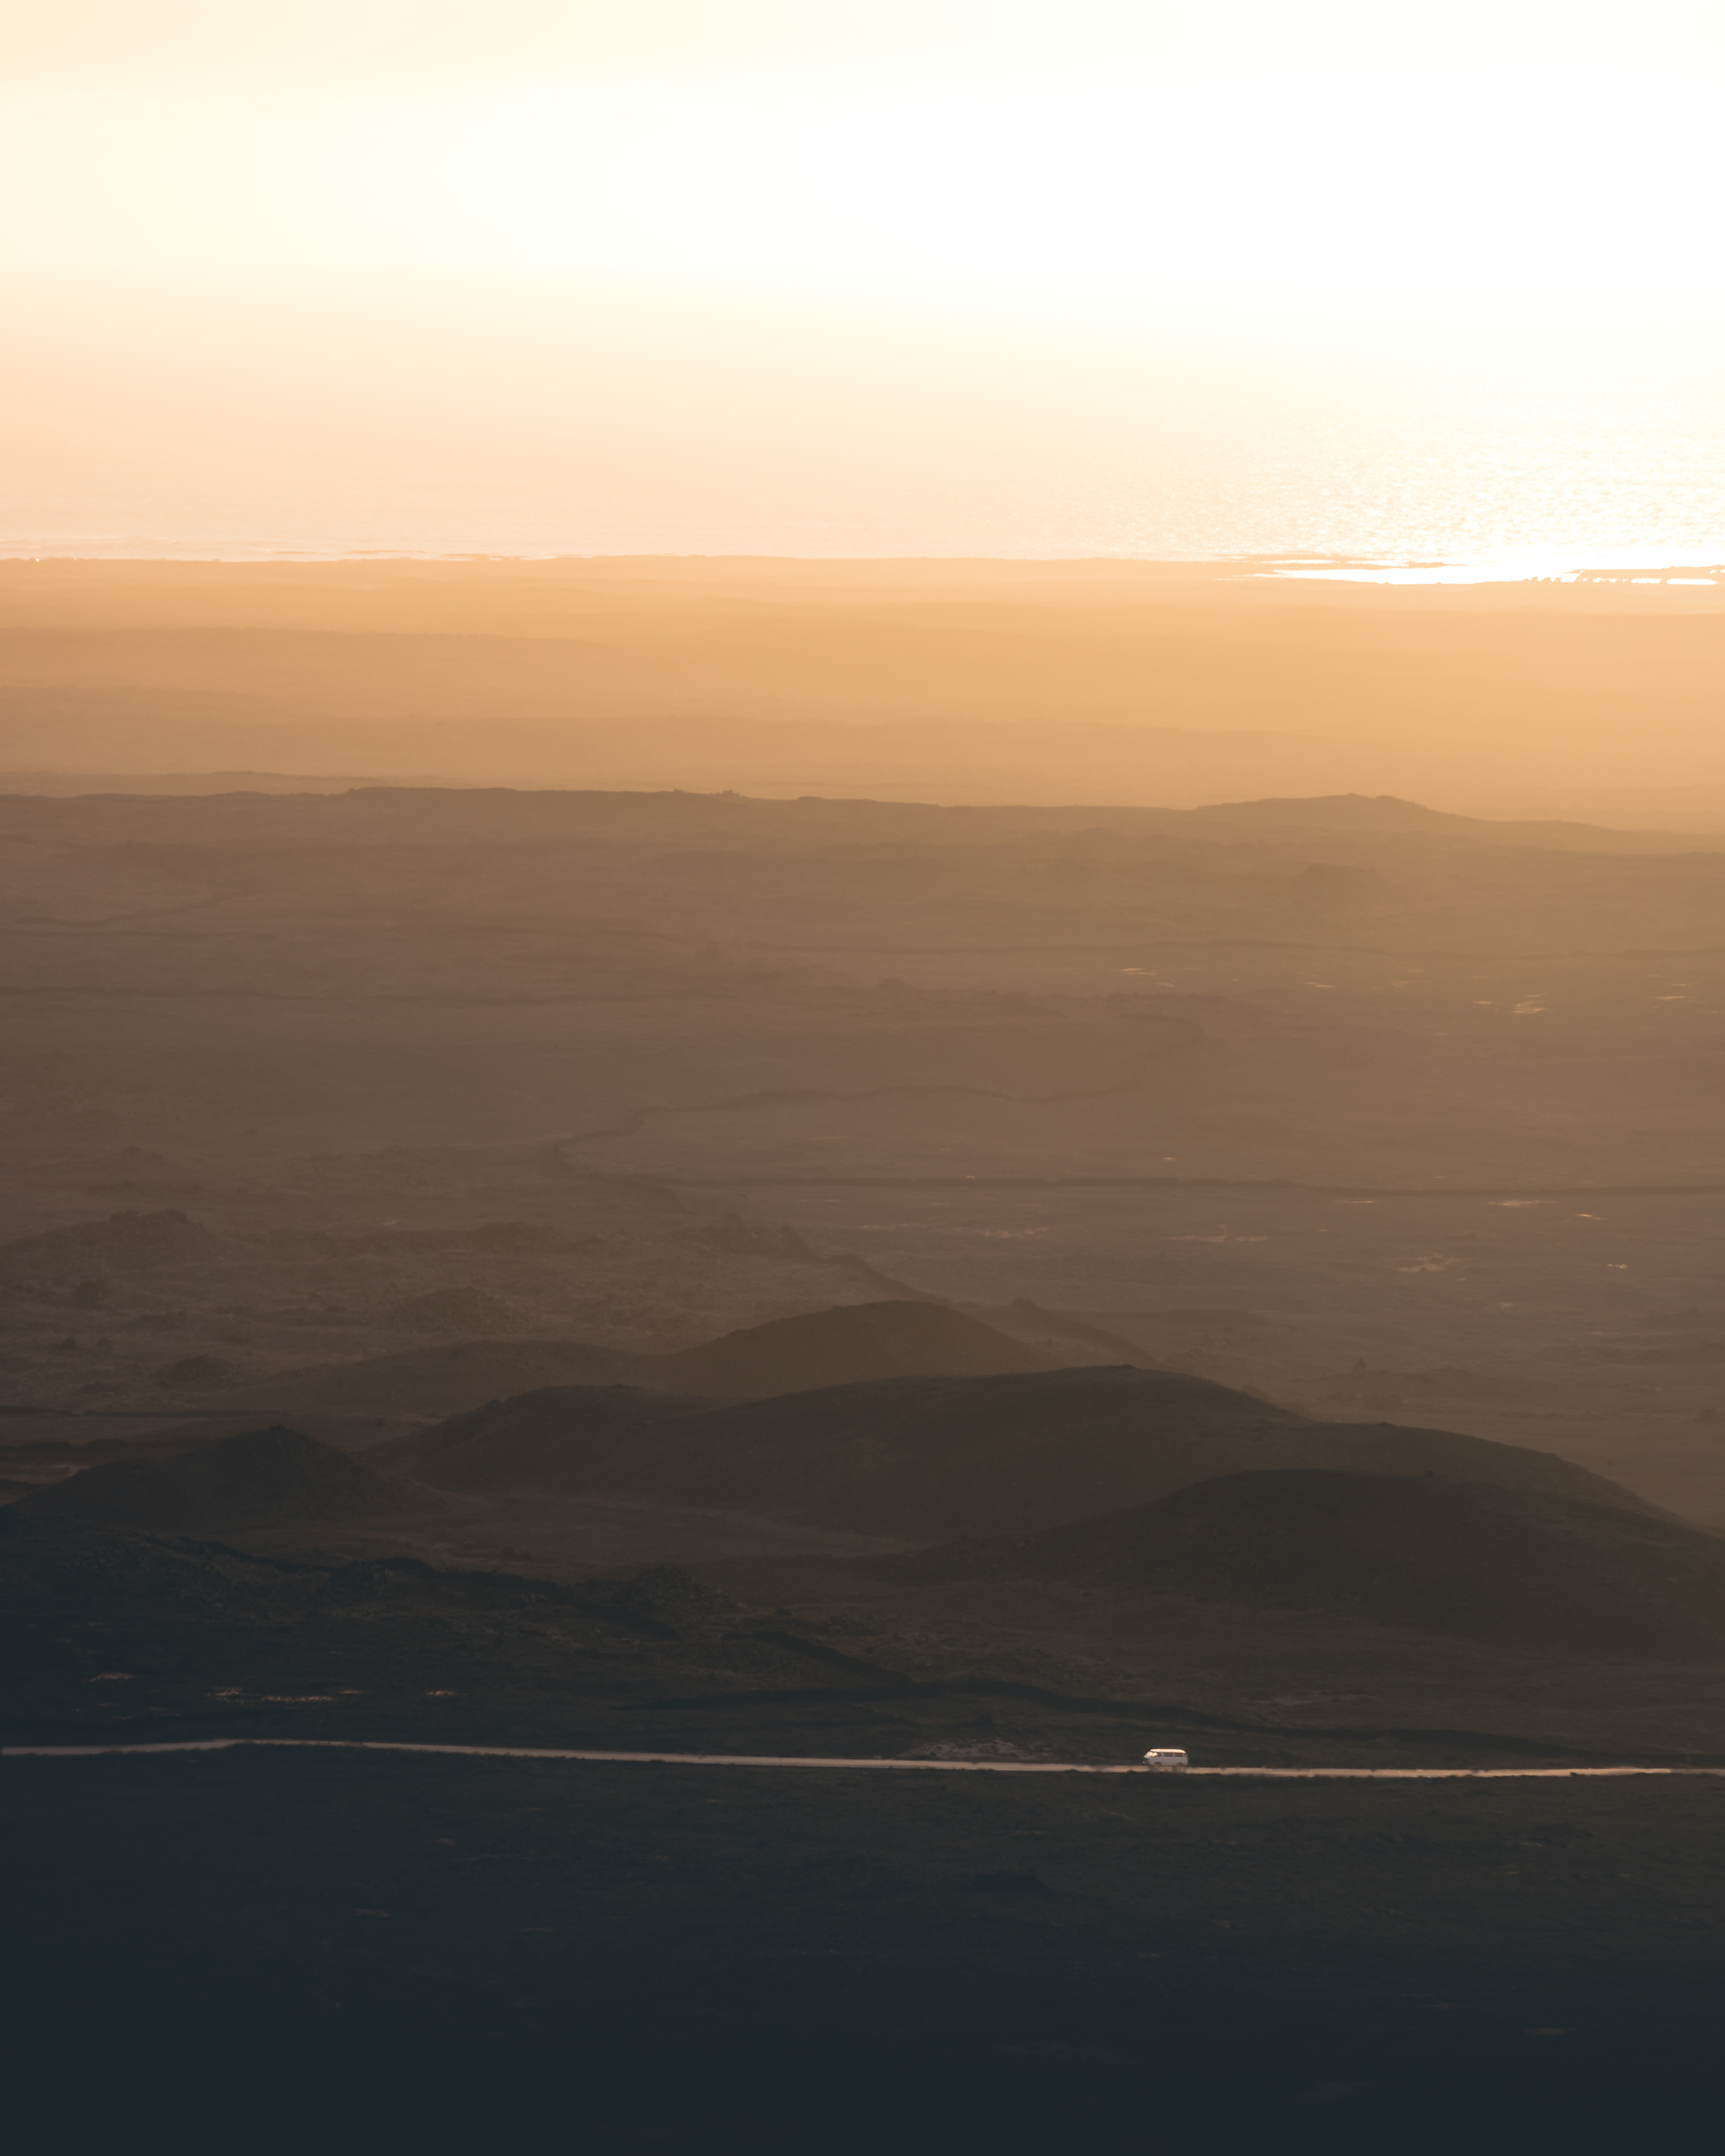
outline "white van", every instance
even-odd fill
[[[1185,1750],[1175,1748],[1154,1748],[1144,1754],[1144,1763],[1153,1769],[1185,1769],[1189,1764],[1189,1756]]]

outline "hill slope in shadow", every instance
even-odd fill
[[[704,1409],[693,1402],[657,1419],[637,1396],[543,1391],[390,1443],[377,1454],[390,1466],[450,1488],[551,1486],[631,1491],[680,1506],[725,1507],[853,1532],[918,1537],[1019,1532],[1144,1502],[1219,1475],[1266,1468],[1335,1468],[1384,1475],[1441,1474],[1643,1512],[1651,1509],[1630,1492],[1553,1455],[1445,1431],[1316,1421],[1241,1392],[1177,1372],[1083,1368],[980,1377],[894,1378]]]
[[[217,1533],[261,1525],[321,1524],[387,1517],[436,1506],[438,1499],[383,1469],[292,1430],[278,1426],[213,1440],[176,1457],[154,1460],[110,1460],[30,1494],[16,1508],[22,1515],[75,1519],[120,1528],[177,1533]]]
[[[711,1403],[639,1387],[618,1385],[549,1387],[487,1404],[428,1429],[396,1436],[368,1449],[365,1458],[435,1487],[476,1494],[528,1490],[567,1490],[593,1486],[614,1475],[619,1463],[652,1445],[672,1422],[706,1409]]]
[[[895,1376],[963,1376],[1052,1369],[1055,1358],[963,1313],[932,1302],[896,1301],[839,1306],[746,1327],[686,1350],[667,1354],[636,1354],[572,1341],[483,1339],[285,1372],[266,1380],[270,1409],[290,1412],[312,1409],[456,1414],[498,1399],[549,1386],[627,1385],[728,1399],[752,1399]]]
[[[1152,1502],[1027,1536],[960,1542],[897,1558],[859,1560],[860,1569],[907,1583],[965,1579],[1084,1580],[1163,1589],[1209,1600],[1313,1610],[1510,1645],[1592,1655],[1725,1656],[1725,1539],[1676,1522],[1556,1491],[1435,1476],[1282,1469],[1231,1475],[1189,1486]]]
[[[759,1399],[871,1380],[932,1376],[962,1378],[1055,1369],[1056,1358],[957,1311],[922,1301],[891,1301],[844,1306],[742,1329],[692,1349],[659,1358],[668,1382],[685,1391],[735,1399]]]

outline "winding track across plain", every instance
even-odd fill
[[[1599,1779],[1632,1777],[1725,1776],[1725,1767],[1633,1765],[1574,1768],[1507,1768],[1188,1767],[1183,1769],[1156,1768],[1146,1765],[898,1758],[838,1758],[702,1754],[505,1747],[359,1740],[238,1738],[133,1744],[80,1746],[19,1746],[0,1748],[0,1758],[86,1758],[215,1752],[241,1748],[324,1748],[453,1756],[680,1766],[1167,1776],[1250,1779]]]

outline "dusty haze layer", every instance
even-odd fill
[[[538,1353],[430,1389],[388,1358],[497,1335],[675,1354],[731,1328],[842,1304],[927,1295],[981,1314],[1067,1362],[1150,1357],[1327,1415],[1396,1416],[1555,1450],[1697,1518],[1725,1517],[1717,1463],[1725,1331],[1717,1240],[1725,844],[1659,832],[1482,822],[1359,796],[1204,809],[963,808],[680,793],[379,788],[338,793],[6,798],[4,1151],[11,1236],[70,1233],[6,1259],[12,1400],[39,1408],[343,1407],[343,1379],[308,1395],[286,1372],[386,1360],[350,1386],[354,1412],[439,1414],[572,1377]]]
[[[0,1574],[7,1741],[43,1745],[272,1738],[996,1763],[1129,1761],[1155,1741],[1235,1766],[1725,1766],[1716,1682],[1725,1634],[1724,838],[1711,805],[1712,588],[1397,593],[1102,564],[394,563],[285,567],[13,563],[3,571],[13,777],[0,798]],[[21,2035],[49,2109],[99,2026],[122,2111],[215,2085],[230,2109],[293,2079],[313,2106],[495,2134],[501,2087],[529,2125],[574,2113],[608,2145],[799,2152],[834,2089],[870,2088],[847,2147],[1063,2146],[1335,2148],[1338,2115],[1373,2147],[1534,2145],[1566,2123],[1707,2115],[1720,2001],[1707,1927],[1721,1897],[1715,1781],[1224,1784],[617,1767],[321,1750],[19,1761]]]
[[[1271,795],[1389,792],[1462,813],[1707,826],[1725,823],[1725,748],[1717,723],[1725,601],[1717,583],[1394,588],[1271,579],[1236,563],[607,560],[195,564],[12,561],[0,565],[1,768],[14,784],[55,790],[81,776],[129,788],[169,774],[248,773],[247,783],[352,776],[462,783],[662,788],[968,802],[1194,803]]]

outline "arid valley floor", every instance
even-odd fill
[[[0,1448],[8,1746],[275,1737],[737,1753],[1126,1763],[1163,1742],[1217,1766],[1725,1766],[1725,837],[1470,819],[1354,795],[1198,809],[952,808],[725,794],[380,788],[312,793],[2,795]],[[777,1772],[244,1748],[152,1758],[7,1759],[17,2102],[50,2148],[78,2121],[181,2115],[197,2148],[242,2110],[248,2139],[491,2146],[517,2132],[596,2149],[1415,2148],[1695,2145],[1722,2092],[1725,1780],[1313,1782]]]

